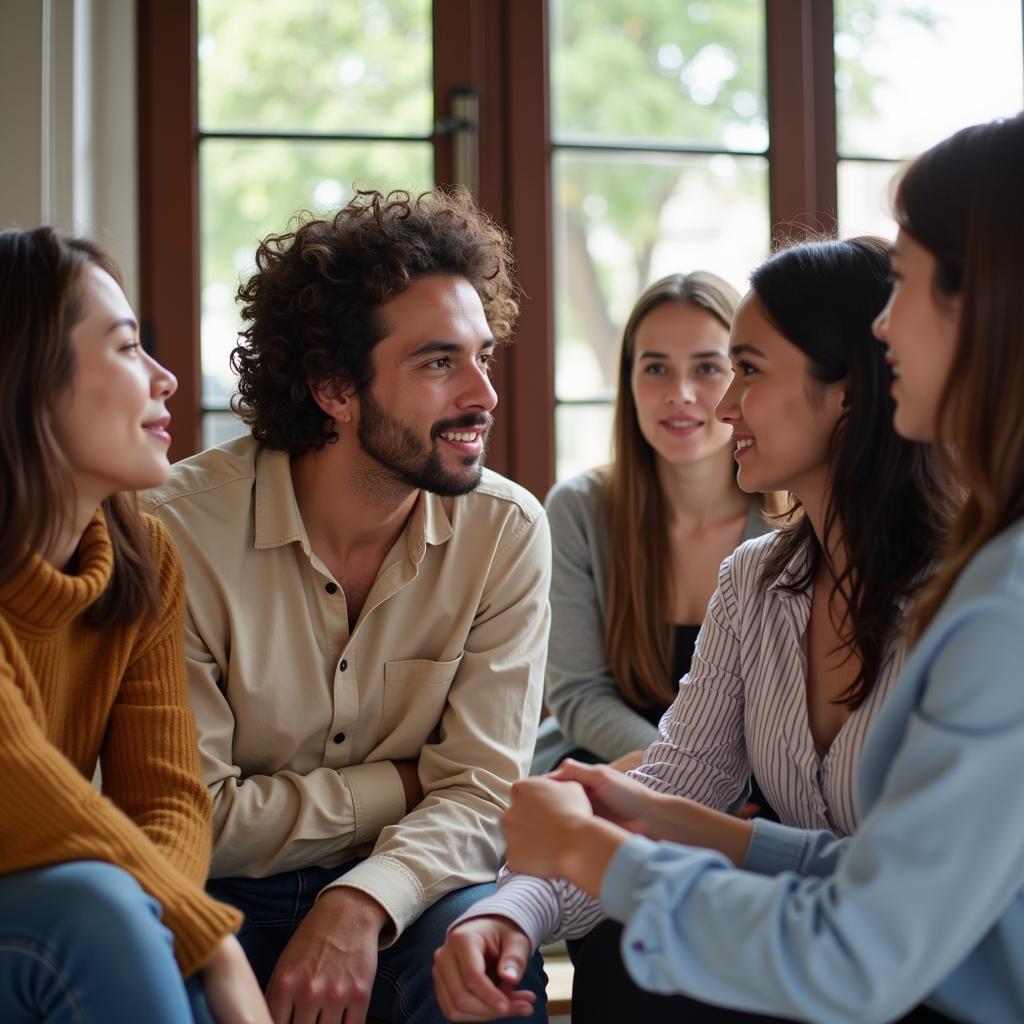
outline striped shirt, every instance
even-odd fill
[[[658,739],[647,749],[642,766],[629,774],[658,791],[679,794],[724,812],[743,792],[752,771],[783,824],[850,835],[858,823],[853,791],[855,772],[868,731],[902,667],[906,651],[896,642],[885,652],[879,677],[866,701],[847,718],[824,758],[816,753],[807,715],[806,631],[810,614],[811,588],[796,593],[785,588],[804,568],[806,554],[797,555],[775,581],[762,588],[759,584],[762,566],[779,535],[769,534],[744,543],[721,566],[718,584],[699,634],[689,674],[682,679],[677,699],[661,720]],[[604,916],[598,903],[567,883],[514,874],[503,867],[496,894],[477,903],[462,918],[496,915],[511,918],[534,943],[583,936]]]

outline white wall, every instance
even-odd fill
[[[128,299],[138,305],[138,225],[135,0],[0,0],[0,227],[31,227],[44,223],[89,236],[111,252],[123,268]]]

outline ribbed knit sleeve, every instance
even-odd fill
[[[185,877],[203,887],[209,870],[211,844],[210,825],[212,802],[200,774],[195,723],[189,701],[183,645],[184,576],[167,530],[156,520],[146,517],[157,559],[162,606],[157,619],[137,635],[107,726],[101,757],[104,791],[135,823]],[[164,919],[176,936],[190,927],[189,900],[180,905],[164,902]],[[144,888],[149,888],[145,879],[139,878]],[[179,924],[179,909],[185,914]]]
[[[129,872],[163,907],[163,921],[175,936],[175,953],[185,977],[204,964],[221,938],[239,927],[240,915],[233,909],[210,899],[202,889],[209,852],[209,800],[198,776],[194,726],[187,698],[181,641],[182,576],[168,539],[155,529],[165,606],[159,619],[149,631],[110,629],[103,642],[133,645],[121,679],[86,679],[90,694],[111,690],[113,703],[80,701],[70,717],[68,744],[102,748],[105,795],[101,795],[64,752],[60,736],[49,736],[38,683],[14,623],[0,615],[0,827],[0,874],[85,858],[110,862]],[[56,648],[45,678],[75,676],[75,652]]]

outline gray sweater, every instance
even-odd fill
[[[540,725],[532,773],[548,771],[571,750],[582,746],[607,762],[634,750],[645,750],[657,737],[657,728],[625,702],[615,683],[606,655],[603,635],[608,579],[608,516],[604,470],[595,469],[555,485],[546,500],[553,550],[551,593],[552,622],[545,681],[546,701],[552,715]],[[753,500],[742,540],[765,534],[770,528],[760,514],[760,498]]]

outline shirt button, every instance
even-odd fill
[[[337,592],[338,588],[334,582],[329,582],[325,585],[325,589],[327,593],[332,595]]]
[[[340,744],[344,742],[346,738],[344,732],[338,732],[334,737],[334,741],[336,744]]]
[[[645,952],[646,948],[643,941],[635,941],[632,945],[632,950],[639,953]]]
[[[339,670],[342,672],[346,671],[347,667],[347,660],[343,659],[339,665]]]

